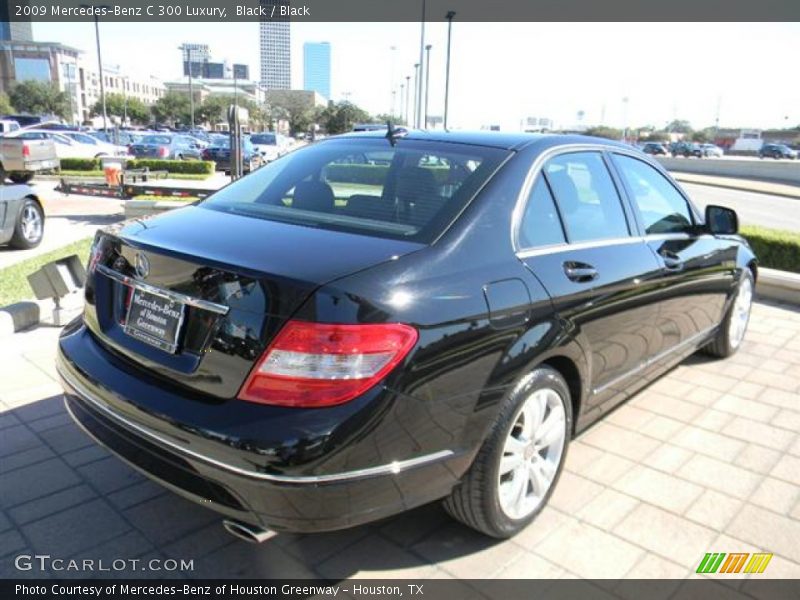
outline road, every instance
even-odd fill
[[[689,183],[680,183],[697,205],[703,210],[707,204],[715,204],[728,207],[737,211],[741,225],[755,225],[778,229],[800,232],[800,199],[796,199],[755,192],[736,190]]]

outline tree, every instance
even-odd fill
[[[14,113],[15,111],[9,100],[8,95],[4,93],[0,93],[0,115]]]
[[[585,131],[586,135],[615,140],[620,140],[622,137],[622,131],[618,129],[605,126],[597,126],[589,128]]]
[[[676,133],[688,134],[692,132],[692,128],[689,122],[685,120],[679,120],[677,119],[672,121],[667,125],[665,129],[669,132]]]
[[[271,107],[271,113],[270,117],[273,119],[284,119],[288,121],[291,134],[295,135],[298,133],[308,131],[310,126],[316,119],[319,113],[314,107],[310,105],[307,99],[294,94],[281,94],[275,93],[270,97]]]
[[[149,123],[151,116],[150,108],[137,98],[133,97],[127,97],[121,94],[112,93],[106,95],[106,111],[107,115],[124,119],[126,113],[129,120],[140,124],[145,124]],[[102,116],[102,101],[98,100],[92,109],[93,116]]]
[[[19,111],[23,113],[46,115],[54,115],[66,119],[71,119],[71,102],[67,93],[58,89],[55,84],[32,80],[17,82],[11,89],[9,96],[10,103]]]
[[[191,120],[191,114],[190,99],[188,95],[180,92],[170,91],[156,101],[152,108],[152,111],[157,120],[163,123],[171,122],[172,123],[190,124]]]
[[[321,126],[326,130],[328,134],[335,134],[344,133],[350,131],[353,125],[360,122],[371,122],[372,119],[368,113],[354,104],[346,101],[336,103],[332,102],[318,115],[318,120]]]
[[[658,142],[666,142],[670,141],[670,135],[665,131],[653,131],[645,138],[647,141]]]
[[[693,132],[691,136],[692,141],[696,142],[705,143],[712,142],[715,136],[715,132],[714,128],[705,128],[705,129],[698,131]]]

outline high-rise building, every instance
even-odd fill
[[[291,68],[290,25],[289,18],[280,16],[290,5],[289,0],[260,0],[260,4],[265,7],[265,13],[277,15],[274,18],[260,21],[260,38],[261,84],[268,90],[285,90],[291,88]]]
[[[308,42],[304,44],[304,89],[310,91],[315,91],[327,99],[331,98],[330,88],[331,86],[331,48],[329,42]]]

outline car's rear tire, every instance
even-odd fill
[[[17,172],[10,172],[8,176],[13,183],[20,184],[24,184],[30,182],[34,176],[34,172]]]
[[[546,504],[557,482],[563,467],[572,428],[572,414],[569,388],[560,373],[549,367],[543,366],[537,368],[520,382],[504,401],[497,418],[468,472],[445,500],[444,507],[451,516],[472,528],[489,536],[502,539],[513,536],[530,524]]]
[[[706,353],[719,358],[725,358],[735,353],[740,347],[748,326],[755,286],[753,274],[749,268],[744,270],[736,290],[736,295],[722,322],[714,339],[707,345],[703,349]]]
[[[44,215],[41,207],[37,201],[31,198],[26,198],[23,203],[18,213],[13,236],[9,243],[11,247],[18,249],[28,249],[33,248],[39,245],[43,237],[44,229]]]

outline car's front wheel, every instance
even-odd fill
[[[754,292],[754,279],[750,269],[745,269],[740,279],[734,300],[723,320],[715,337],[704,349],[707,353],[720,358],[725,358],[735,353],[741,345],[748,326]]]
[[[445,508],[454,518],[487,535],[498,538],[509,538],[525,528],[544,507],[554,488],[563,467],[572,426],[572,414],[569,388],[560,373],[549,367],[543,366],[536,369],[522,380],[505,400],[487,438],[468,472],[444,503]]]
[[[11,246],[18,249],[28,249],[38,246],[43,237],[44,227],[44,215],[39,203],[30,198],[26,198],[23,203],[16,222],[13,236],[10,242]]]

